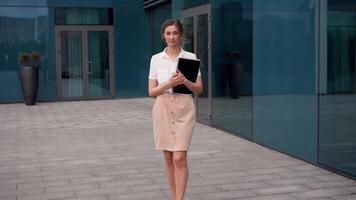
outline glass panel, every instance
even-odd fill
[[[58,25],[112,25],[113,23],[113,12],[112,8],[106,9],[108,8],[56,8],[55,11],[55,24]]]
[[[49,47],[52,43],[51,38],[48,38],[48,9],[43,7],[39,8],[27,7],[0,7],[0,90],[0,101],[24,100],[23,99],[18,73],[19,68],[18,59],[18,54],[21,52],[31,52],[35,50],[41,53],[41,62],[39,68],[39,83],[38,98],[39,100],[48,99],[54,99],[55,95],[55,79],[50,75],[54,73],[54,68],[51,68],[48,61],[48,57],[52,55]],[[10,0],[8,3],[14,4]]]
[[[197,30],[196,36],[197,40],[197,50],[196,52],[197,58],[201,60],[201,72],[203,83],[204,88],[203,89],[203,93],[199,95],[197,103],[198,113],[198,119],[204,121],[209,122],[210,119],[209,116],[210,113],[208,100],[208,16],[209,15],[205,14],[204,15],[200,15],[196,17],[197,21],[196,20]]]
[[[47,6],[47,0],[15,0],[17,1],[11,0],[1,0],[0,2],[0,6]]]
[[[139,7],[131,7],[124,6],[116,8],[119,10],[115,14],[115,29],[114,33],[115,43],[115,58],[119,58],[115,60],[115,85],[116,95],[123,97],[131,96],[131,97],[147,95],[148,93],[148,83],[147,79],[149,68],[149,64],[151,56],[150,36],[149,31],[150,30],[147,10],[140,9]],[[119,4],[123,1],[114,1]]]
[[[60,40],[61,44],[61,87],[62,97],[83,97],[83,80],[82,57],[82,38],[81,31],[61,31],[61,36]]]
[[[61,7],[84,8],[82,7],[90,8],[94,8],[113,7],[124,6],[128,6],[128,0],[45,0],[47,1],[49,6],[54,7]],[[132,5],[129,6],[130,8]],[[21,0],[23,1],[25,0]],[[129,0],[131,1],[133,0]]]
[[[316,132],[317,128],[317,99],[315,87],[316,79],[316,54],[315,9],[316,1],[312,0],[256,0],[252,2],[254,7],[253,20],[253,90],[254,98],[253,103],[254,113],[254,138],[257,142],[312,162],[317,162],[317,136]]]
[[[252,1],[232,0],[224,2],[218,1],[214,1],[213,8],[214,15],[213,26],[213,39],[214,43],[213,48],[213,113],[212,119],[215,126],[221,127],[248,138],[252,138],[252,105],[253,101],[252,96],[252,61],[253,57],[252,46]]]
[[[328,11],[328,25],[327,29],[328,41],[327,40],[328,48],[328,77],[327,75],[328,82],[327,86],[329,95],[331,93],[355,93],[355,40],[355,33],[356,29],[355,22],[356,13],[351,11]]]
[[[325,35],[327,35],[327,39],[324,41],[327,45],[327,52],[323,59],[326,64],[321,66],[320,77],[327,77],[326,80],[321,80],[320,84],[322,88],[327,88],[320,97],[320,121],[319,144],[319,161],[320,163],[356,176],[356,94],[356,67],[355,63],[356,59],[356,11],[354,1],[338,0],[328,1],[327,6],[321,8],[327,12],[326,19],[327,23],[324,24]]]
[[[166,44],[162,41],[160,32],[161,24],[167,19],[171,18],[171,10],[172,12],[171,3],[169,2],[162,5],[149,9],[150,15],[150,29],[151,41],[150,39],[151,45],[151,49],[152,55],[164,50],[163,49],[166,47]]]
[[[210,2],[212,1],[210,0],[183,0],[183,9],[191,8],[197,6],[209,3]]]
[[[184,30],[184,49],[187,51],[194,52],[194,18],[192,17],[188,17],[190,18],[185,18],[183,22]]]
[[[110,79],[109,56],[109,31],[88,31],[88,66],[89,88],[89,96],[110,96]]]

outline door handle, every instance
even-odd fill
[[[89,74],[89,75],[93,73],[90,71],[91,69],[90,65],[91,67],[91,61],[87,61],[86,64],[87,62],[87,74]]]

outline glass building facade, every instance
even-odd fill
[[[39,70],[39,87],[38,100],[44,101],[100,99],[127,97],[147,97],[147,80],[150,56],[163,50],[164,45],[160,37],[160,25],[167,18],[177,18],[182,20],[185,28],[184,48],[195,53],[202,62],[201,68],[204,84],[204,92],[195,98],[198,110],[199,121],[222,129],[254,142],[345,175],[352,178],[356,178],[356,19],[356,0],[167,0],[147,1],[125,0],[120,1],[106,0],[18,0],[0,2],[0,102],[23,102],[19,74],[18,53],[23,52],[39,51],[42,55]]]

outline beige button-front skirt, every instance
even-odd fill
[[[155,145],[157,150],[176,151],[188,151],[191,141],[192,135],[194,128],[196,120],[196,110],[193,98],[192,96],[183,94],[178,94],[166,92],[156,98],[154,103],[152,112],[153,114],[153,121],[154,137]]]

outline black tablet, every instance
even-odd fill
[[[177,69],[185,76],[185,78],[189,80],[190,81],[195,83],[197,78],[200,66],[200,60],[196,60],[183,58],[179,58],[178,63]],[[173,92],[176,93],[189,94],[193,94],[193,92],[188,89],[185,85],[181,84],[174,87],[173,88]]]

